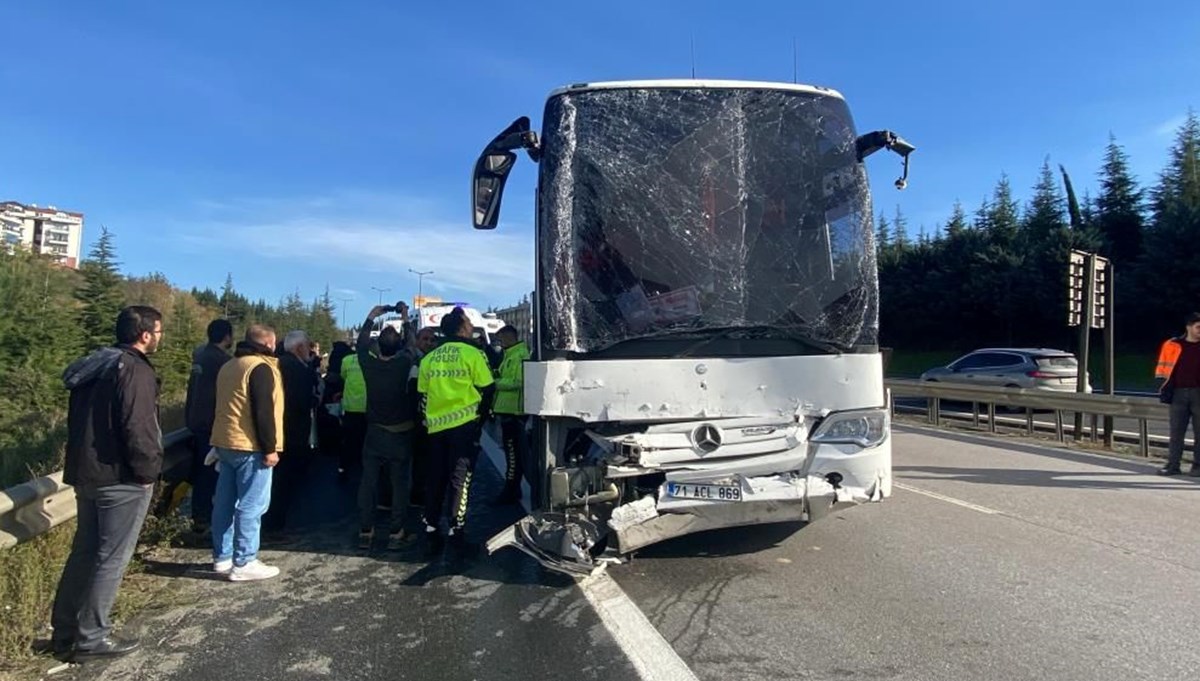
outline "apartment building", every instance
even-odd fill
[[[40,207],[35,204],[26,205],[13,201],[0,202],[0,243],[9,248],[20,245],[39,253],[55,257],[60,264],[76,269],[80,261],[84,217],[82,213],[61,210],[53,206]]]

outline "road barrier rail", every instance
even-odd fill
[[[1085,437],[1094,442],[1101,442],[1110,449],[1118,439],[1136,442],[1140,454],[1147,457],[1152,443],[1162,444],[1166,439],[1149,434],[1149,421],[1169,422],[1169,409],[1155,397],[1141,394],[1103,395],[1016,388],[978,386],[906,379],[888,379],[886,384],[891,394],[893,411],[897,410],[896,399],[925,398],[926,404],[923,410],[931,424],[939,427],[944,419],[964,420],[962,415],[946,414],[942,402],[971,403],[971,413],[964,418],[995,433],[999,424],[1012,423],[1017,419],[997,417],[997,409],[1006,407],[1024,410],[1024,428],[1031,436],[1040,429],[1052,431],[1060,442],[1065,441],[1069,433],[1077,442]],[[1138,426],[1137,433],[1118,433],[1114,426],[1114,418],[1136,419]],[[1054,424],[1038,424],[1034,413],[1049,411],[1054,413]],[[1078,416],[1071,425],[1065,422],[1067,414]]]
[[[76,517],[75,489],[62,481],[63,472],[59,471],[0,491],[0,549],[6,549],[44,533]],[[191,433],[185,428],[164,435],[162,439],[165,454],[163,479],[178,480],[184,478],[191,456]]]

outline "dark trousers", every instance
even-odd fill
[[[361,461],[364,443],[367,431],[366,413],[356,412],[345,412],[342,418],[342,431],[341,454],[339,458],[339,470],[351,470],[355,464]]]
[[[192,487],[191,510],[191,517],[194,523],[204,526],[210,525],[217,477],[216,466],[205,466],[204,461],[211,446],[210,441],[211,431],[192,430],[193,444],[191,466],[189,480]]]
[[[279,462],[273,469],[272,476],[270,506],[262,519],[263,530],[271,531],[281,531],[285,526],[289,509],[297,495],[297,491],[303,487],[306,483],[311,462],[311,450],[303,448],[296,450],[286,450],[280,454]]]
[[[384,471],[388,472],[391,483],[391,513],[390,530],[393,534],[404,529],[408,508],[406,501],[410,495],[412,451],[412,432],[392,432],[371,424],[367,430],[362,455],[363,472],[359,492],[360,529],[365,531],[374,527],[375,512],[380,498],[380,483]]]
[[[138,537],[150,504],[153,488],[135,484],[120,484],[100,487],[79,486],[75,487],[77,508],[77,526],[71,550],[59,582],[52,612],[53,640],[57,647],[75,646],[77,650],[90,650],[109,634],[111,629],[110,615],[123,575],[136,547]]]
[[[1185,437],[1190,423],[1193,428],[1193,467],[1197,466],[1197,451],[1200,451],[1200,388],[1176,388],[1169,409],[1169,430],[1168,467],[1178,469],[1181,464]]]
[[[506,486],[519,486],[524,472],[524,464],[527,454],[525,426],[525,417],[517,415],[499,415],[502,444],[506,459],[506,467],[504,473]]]
[[[451,530],[457,532],[465,526],[467,514],[469,491],[475,464],[479,454],[479,437],[480,431],[477,421],[429,435],[430,467],[426,494],[425,520],[428,526],[439,528],[444,508],[448,496],[451,507],[449,523]]]
[[[428,433],[422,425],[418,425],[413,433],[412,482],[410,498],[410,504],[424,508],[430,466],[429,447],[428,443],[429,439]]]

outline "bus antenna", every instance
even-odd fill
[[[690,44],[691,66],[691,78],[695,80],[695,61],[694,38],[694,34],[690,36]]]

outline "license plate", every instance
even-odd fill
[[[672,497],[690,499],[720,501],[742,501],[742,489],[735,485],[710,485],[667,482],[667,494]]]

